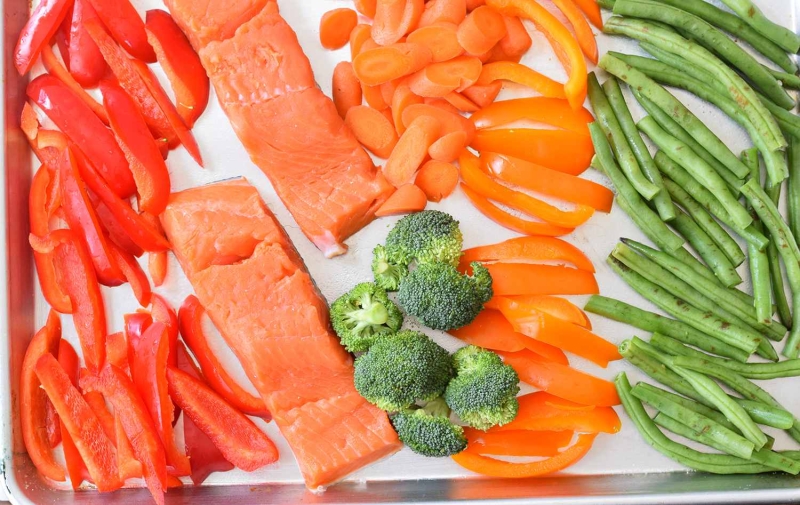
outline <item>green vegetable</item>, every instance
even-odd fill
[[[673,228],[687,240],[704,261],[713,271],[725,287],[730,287],[735,286],[741,283],[742,279],[736,271],[734,266],[728,259],[723,252],[711,238],[696,224],[692,218],[687,215],[682,211],[678,211],[677,217],[670,223]]]
[[[361,283],[339,298],[331,306],[331,323],[334,330],[347,350],[351,352],[367,351],[376,340],[399,331],[403,321],[403,315],[399,309],[388,297],[385,291],[373,283]]]
[[[448,330],[462,327],[472,322],[483,308],[484,304],[493,297],[491,276],[487,269],[477,262],[473,262],[471,266],[473,270],[473,276],[463,275],[451,265],[446,263],[431,263],[421,264],[406,277],[401,284],[398,295],[399,304],[407,313],[414,316],[425,325],[433,329]]]
[[[447,403],[463,422],[477,429],[486,430],[494,426],[508,424],[516,417],[519,406],[516,396],[519,391],[519,377],[512,367],[504,364],[498,355],[492,352],[470,345],[458,350],[453,357],[456,369],[456,377],[449,382],[444,397]]]
[[[441,397],[428,402],[423,408],[412,408],[402,410],[391,416],[391,421],[401,441],[414,452],[429,457],[447,457],[463,451],[467,445],[467,440],[462,427],[450,422],[450,409]]]
[[[730,430],[735,431],[737,428],[721,413],[715,409],[690,399],[640,381],[634,388],[646,391],[652,395],[677,404],[684,408],[708,418]]]
[[[787,151],[788,154],[790,175],[788,183],[787,195],[789,224],[794,238],[800,237],[800,139],[793,137],[790,141],[790,145]]]
[[[749,264],[754,297],[754,304],[757,320],[762,323],[771,324],[772,320],[772,312],[770,270],[769,258],[766,251],[759,251],[757,247],[748,243],[748,250]],[[751,168],[751,177],[757,180],[761,179],[757,149],[752,148],[742,152],[741,159]],[[755,214],[754,219],[754,226],[758,229],[763,229]]]
[[[462,253],[463,237],[458,224],[450,215],[440,211],[428,210],[408,215],[401,219],[390,232],[387,237],[385,247],[389,258],[394,264],[409,265],[415,262],[419,264],[442,262],[457,266]]]
[[[372,270],[376,284],[387,291],[397,291],[401,282],[408,274],[408,265],[403,263],[397,263],[390,259],[386,249],[384,245],[377,245],[373,251]]]
[[[356,359],[355,364],[354,383],[358,392],[369,402],[388,412],[396,412],[407,408],[418,401],[429,401],[441,395],[454,374],[453,362],[448,352],[422,333],[411,331],[403,331],[376,341],[366,353]]]
[[[799,77],[793,73],[782,72],[771,68],[765,65],[764,64],[764,68],[774,76],[775,78],[783,83],[784,87],[797,90],[800,89],[800,77]],[[790,71],[795,72],[796,70]]]
[[[767,250],[768,259],[770,264],[770,273],[772,285],[773,296],[779,317],[784,325],[788,327],[792,327],[792,312],[789,306],[785,289],[783,275],[781,268],[777,242],[776,240],[771,240]],[[767,196],[772,200],[773,204],[777,207],[779,203],[780,193],[780,186],[775,186],[767,183]],[[789,184],[791,192],[791,180]],[[791,210],[791,201],[789,204]]]
[[[800,48],[800,38],[792,31],[769,20],[751,0],[722,0],[722,2],[759,33],[773,42],[791,54],[797,53]]]

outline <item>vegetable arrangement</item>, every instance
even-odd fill
[[[791,85],[797,66],[785,52],[796,53],[800,38],[771,22],[749,1],[724,1],[734,14],[699,0],[606,0],[601,3],[615,14],[604,26],[604,32],[632,37],[655,59],[610,52],[598,64],[611,75],[601,87],[593,73],[589,77],[589,98],[598,121],[588,125],[597,155],[592,163],[609,177],[618,191],[618,203],[657,248],[623,238],[610,254],[607,264],[635,291],[672,317],[664,317],[607,297],[592,296],[585,310],[652,332],[649,342],[636,337],[621,344],[618,351],[638,369],[678,394],[642,382],[632,386],[624,373],[616,377],[616,388],[624,408],[647,443],[665,455],[693,469],[715,473],[800,472],[795,453],[776,451],[763,426],[784,430],[799,442],[795,416],[753,381],[796,376],[800,325],[797,236],[778,211],[781,186],[789,178],[789,199],[792,203],[796,171],[797,117],[788,111],[797,104],[783,88]],[[754,147],[737,156],[663,85],[681,88],[715,105],[748,132]],[[620,81],[625,82],[648,115],[635,124],[624,98]],[[722,31],[747,42],[781,70],[761,65]],[[667,437],[661,429],[716,450],[716,454],[697,451]],[[748,261],[753,295],[735,288],[744,281],[735,268]],[[791,307],[784,291],[782,262],[792,295]],[[659,151],[652,157],[641,136],[646,135]],[[785,340],[781,354],[789,360],[782,362],[772,343]],[[643,402],[658,411],[654,419],[644,410]],[[759,156],[763,159],[767,174],[763,184]],[[749,362],[754,353],[768,362]],[[702,261],[683,247],[687,241]],[[748,244],[744,251],[731,233]]]

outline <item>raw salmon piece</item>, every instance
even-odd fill
[[[187,36],[196,51],[213,41],[225,40],[233,36],[237,28],[251,19],[265,8],[269,0],[164,0],[167,6],[175,20]]]

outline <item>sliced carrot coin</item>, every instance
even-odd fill
[[[449,102],[442,98],[428,97],[424,97],[424,102],[425,104],[445,111],[449,113],[454,115],[461,116],[461,111]]]
[[[351,60],[357,56],[368,41],[372,42],[370,49],[378,46],[371,38],[371,26],[367,24],[358,24],[352,30],[349,37],[349,41],[351,56]]]
[[[514,238],[500,243],[466,249],[460,261],[460,269],[465,269],[472,261],[487,262],[512,262],[561,261],[570,263],[579,269],[594,273],[595,268],[587,256],[575,246],[563,240],[551,237],[534,237]]]
[[[492,8],[484,5],[476,8],[466,16],[466,18],[459,24],[458,31],[458,40],[462,47],[470,54],[477,55],[486,53],[492,49],[507,33],[506,25],[501,14]]]
[[[456,131],[444,135],[432,144],[428,151],[428,153],[433,160],[451,163],[457,160],[460,154],[467,146],[467,134],[463,131]]]
[[[343,61],[336,65],[333,72],[332,81],[332,99],[340,116],[344,118],[351,107],[361,105],[362,101],[362,90],[361,85],[354,73],[351,62]]]
[[[461,93],[453,91],[442,98],[452,105],[461,112],[468,112],[473,113],[478,111],[481,108],[473,102],[467,98]]]
[[[364,103],[365,102],[372,108],[379,111],[387,109],[390,105],[385,102],[381,86],[367,86],[362,83],[361,90]]]
[[[376,14],[377,0],[354,0],[354,5],[357,12],[369,18],[373,18]]]
[[[353,132],[359,142],[370,151],[383,158],[388,158],[399,141],[394,127],[388,119],[380,112],[370,107],[358,105],[349,109],[345,118],[345,122]]]
[[[501,81],[496,81],[486,85],[478,85],[476,84],[462,91],[463,95],[481,108],[489,106],[497,97],[502,89],[503,85]]]
[[[353,10],[348,8],[337,8],[324,13],[320,21],[319,31],[320,33],[320,43],[324,48],[333,50],[343,47],[348,43],[350,34],[358,23],[357,13]]]
[[[498,80],[503,80],[513,82],[527,87],[547,97],[565,98],[566,96],[563,85],[526,66],[518,63],[501,61],[486,64],[483,67],[481,75],[476,82],[477,85],[484,86],[492,83]]]
[[[423,116],[414,120],[399,139],[384,167],[383,172],[387,180],[396,187],[400,187],[411,180],[425,159],[428,149],[439,136],[441,129],[441,124],[435,117]],[[424,194],[420,189],[419,191],[423,196]]]
[[[460,91],[469,87],[477,80],[481,72],[482,64],[478,58],[471,56],[460,56],[449,60],[438,63],[433,63],[411,76],[409,83],[410,88],[415,94],[425,97],[443,97],[454,91]]]
[[[370,86],[376,86],[395,79],[411,74],[420,70],[430,63],[432,59],[432,54],[429,48],[423,44],[403,43],[397,43],[387,46],[363,50],[353,59],[353,67],[356,75],[363,84]]]
[[[423,191],[413,184],[405,184],[397,189],[383,204],[374,214],[378,217],[382,217],[392,215],[405,214],[424,210],[427,204],[427,199]]]
[[[425,8],[419,20],[419,27],[424,27],[439,23],[451,23],[457,25],[463,21],[467,13],[466,0],[430,0],[425,3]]]
[[[406,127],[403,121],[402,116],[406,108],[412,105],[419,104],[423,104],[423,98],[420,97],[412,92],[407,84],[401,84],[396,89],[391,104],[393,120],[398,135],[402,135],[405,131]]]
[[[503,16],[504,21],[506,28],[506,34],[496,45],[493,50],[492,58],[499,58],[495,61],[517,61],[528,51],[532,45],[532,40],[527,30],[520,19],[515,16]]]
[[[405,108],[402,113],[402,123],[407,127],[416,119],[421,116],[427,116],[432,117],[439,121],[442,129],[441,132],[442,135],[456,131],[463,131],[467,133],[469,143],[475,134],[475,128],[472,122],[468,119],[457,113],[453,113],[428,104],[413,104]]]
[[[458,169],[450,163],[433,160],[428,160],[420,169],[416,176],[415,183],[426,195],[428,200],[434,202],[438,202],[452,194],[458,184],[459,178]]]
[[[377,0],[376,9],[372,26],[372,38],[380,45],[384,46],[396,43],[416,27],[424,9],[424,0]]]
[[[418,28],[409,34],[406,40],[407,42],[421,44],[426,46],[431,50],[433,57],[432,62],[441,62],[449,60],[461,55],[464,51],[457,39],[457,25],[450,23],[440,22],[435,24]]]

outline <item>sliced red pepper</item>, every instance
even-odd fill
[[[116,452],[113,444],[106,435],[98,419],[52,354],[44,354],[36,364],[35,371],[44,389],[56,408],[62,421],[70,434],[85,464],[94,483],[100,491],[111,491],[120,488],[123,484],[118,472]]]
[[[137,300],[143,307],[149,305],[152,295],[151,287],[144,271],[134,256],[114,244],[111,244],[111,253],[112,257],[129,283]]]
[[[137,346],[147,328],[152,324],[153,320],[151,314],[144,312],[138,312],[124,315],[125,330],[124,332],[127,340],[128,356],[128,364],[133,365],[135,359],[135,354]],[[130,370],[130,375],[133,380],[135,374],[135,369],[131,365]]]
[[[155,9],[146,12],[146,30],[148,40],[155,51],[158,61],[165,72],[175,93],[177,109],[188,128],[192,128],[195,122],[204,111],[208,103],[210,88],[209,79],[197,53],[193,49],[186,37],[167,11]]]
[[[60,420],[56,411],[52,404],[48,399],[46,406],[46,428],[48,441],[51,448],[57,447],[62,442]]]
[[[190,295],[185,300],[179,312],[181,334],[199,363],[204,376],[208,384],[233,407],[246,414],[264,418],[268,420],[272,417],[262,399],[251,394],[240,386],[227,372],[209,345],[202,327],[202,319],[205,312],[199,301],[194,295]]]
[[[114,416],[115,437],[118,449],[118,459],[121,477],[124,479],[135,478],[141,478],[143,475],[143,465],[137,459],[132,445],[125,432],[123,424],[120,416]]]
[[[32,146],[35,147],[35,142],[40,126],[38,118],[30,103],[26,101],[23,106],[20,121],[20,127],[25,134]]]
[[[502,426],[491,428],[488,432],[496,432],[514,430],[548,430],[557,431],[568,430],[583,433],[606,433],[613,434],[619,432],[621,425],[619,417],[612,407],[599,407],[583,405],[565,400],[543,391],[539,391],[518,397],[519,409],[517,416],[512,422]]]
[[[465,427],[464,432],[468,441],[467,452],[484,455],[539,457],[549,457],[556,456],[561,449],[569,445],[574,435],[572,431],[534,431],[524,430],[487,433],[473,428]]]
[[[36,78],[28,85],[27,94],[45,113],[78,147],[84,154],[92,159],[115,194],[123,198],[130,196],[135,192],[135,183],[124,154],[117,144],[113,134],[87,105],[68,86],[52,75],[45,74]]]
[[[150,133],[146,121],[139,111],[135,103],[123,89],[111,81],[105,80],[100,85],[105,107],[109,113],[110,125],[127,159],[137,187],[139,210],[158,215],[166,208],[170,192],[170,181],[168,169],[155,141]]]
[[[99,375],[92,375],[81,378],[81,385],[85,390],[98,391],[113,405],[115,415],[119,418],[126,435],[132,444],[134,453],[143,466],[145,481],[156,503],[163,505],[167,479],[166,460],[164,449],[145,405],[131,380],[118,368],[108,364]]]
[[[42,50],[41,54],[43,63],[47,72],[55,76],[65,84],[81,98],[92,110],[98,117],[102,121],[107,125],[108,123],[108,117],[106,111],[101,104],[85,91],[58,59],[50,46],[46,45]]]
[[[119,332],[108,335],[106,342],[106,362],[117,367],[126,372],[129,372],[128,343],[125,332]]]
[[[61,338],[61,326],[59,317],[55,312],[50,311],[46,325],[34,335],[26,351],[22,364],[22,369],[20,377],[20,400],[19,409],[21,430],[26,449],[34,465],[42,476],[52,480],[62,482],[66,480],[66,476],[64,468],[60,466],[53,455],[47,435],[46,405],[49,401],[47,394],[41,389],[39,380],[35,372],[35,366],[39,359],[46,354],[52,355],[57,352]]]
[[[117,286],[123,284],[126,279],[111,250],[113,246],[109,242],[104,234],[87,194],[74,157],[68,147],[64,152],[60,160],[58,169],[61,184],[62,198],[62,205],[69,228],[79,236],[90,255],[99,281],[103,284],[109,286]]]
[[[114,39],[133,57],[153,64],[156,60],[156,55],[147,40],[144,24],[135,7],[127,0],[118,0],[111,2],[104,0],[88,0],[99,18],[110,32]]]
[[[174,417],[173,403],[170,398],[166,378],[167,359],[169,352],[168,334],[166,325],[160,322],[154,322],[145,332],[136,346],[133,367],[136,371],[134,375],[134,382],[157,428],[166,452],[168,469],[172,475],[189,475],[191,471],[188,458],[177,449],[174,439],[172,422]]]
[[[68,44],[69,49],[67,58],[69,71],[78,83],[85,87],[90,88],[96,86],[107,71],[108,67],[96,44],[91,38],[84,28],[84,21],[91,19],[97,19],[97,15],[94,9],[87,0],[75,0],[70,21]]]
[[[242,470],[253,471],[278,460],[278,451],[271,439],[263,432],[246,416],[231,406],[220,396],[199,380],[175,368],[167,368],[167,377],[170,395],[183,411],[214,443],[220,450],[226,459]]]
[[[43,47],[49,43],[66,16],[73,0],[42,0],[31,15],[21,32],[14,53],[14,63],[20,75],[27,74],[37,59]]]
[[[168,255],[166,251],[160,252],[148,253],[148,270],[155,287],[160,287],[164,282],[167,274],[168,264]]]
[[[122,226],[106,205],[90,189],[87,192],[92,202],[99,220],[108,234],[110,240],[127,252],[136,257],[140,257],[144,253],[143,249],[134,243],[123,228]]]
[[[66,466],[70,479],[71,486],[74,490],[78,490],[83,481],[93,482],[86,466],[75,444],[64,423],[60,423],[60,428],[62,433],[63,449]],[[59,344],[58,355],[58,361],[74,386],[78,386],[79,375],[80,367],[79,358],[73,347],[67,341],[62,339]]]
[[[179,331],[180,329],[178,316],[170,304],[161,295],[154,294],[152,301],[152,305],[151,312],[153,321],[160,322],[166,325],[169,345],[169,356],[167,361],[170,366],[174,366],[178,363],[176,353]]]

